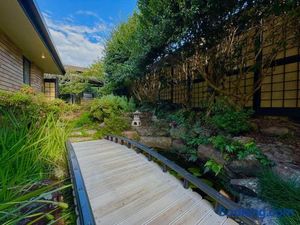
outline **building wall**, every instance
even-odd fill
[[[21,51],[0,29],[0,90],[15,91],[19,90],[23,84],[23,56]],[[31,63],[31,75],[30,73],[31,86],[38,92],[43,92],[43,72],[33,63]]]
[[[31,67],[31,86],[37,91],[43,91],[44,89],[44,76],[42,70],[37,67],[36,65],[32,64]]]

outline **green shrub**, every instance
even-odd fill
[[[101,122],[103,122],[105,118],[109,118],[113,115],[119,115],[127,112],[131,112],[135,110],[135,105],[132,99],[129,100],[125,97],[116,96],[112,95],[107,95],[100,98],[101,99],[96,99],[92,102],[90,112],[91,116]]]
[[[259,179],[260,183],[260,196],[265,200],[269,202],[274,208],[281,209],[290,209],[294,210],[295,214],[290,217],[283,217],[279,219],[281,225],[296,225],[300,224],[300,186],[294,180],[290,179],[284,180],[278,176],[278,175],[271,171],[266,171],[260,175]]]
[[[93,122],[89,112],[85,112],[81,114],[79,118],[73,121],[72,126],[75,128],[79,128],[85,126],[89,126],[93,124],[95,122]]]
[[[192,122],[194,120],[195,114],[193,111],[190,111],[185,109],[181,109],[177,111],[176,112],[171,114],[167,116],[167,120],[171,122],[175,122],[177,124],[175,125],[180,125],[187,126],[191,124],[190,122]]]
[[[34,118],[39,119],[37,118],[46,117],[50,113],[56,116],[58,116],[67,111],[70,111],[74,108],[60,99],[48,100],[43,93],[37,94],[26,87],[25,89],[21,89],[20,91],[12,93],[13,92],[0,91],[0,107],[1,109],[13,112],[15,116],[20,116],[24,114],[29,118]]]
[[[105,135],[112,134],[117,135],[121,135],[122,132],[129,128],[130,128],[130,123],[125,118],[121,116],[112,115],[108,118],[104,118],[104,120],[105,126],[99,130],[97,135],[98,135],[99,138],[103,138]]]
[[[239,109],[229,104],[226,100],[222,99],[218,99],[214,105],[213,105],[211,113],[211,117],[207,118],[207,122],[213,126],[217,129],[226,133],[234,135],[249,131],[251,127],[249,121],[252,112],[251,110]]]
[[[213,146],[213,147],[219,150],[224,154],[224,158],[228,158],[229,155],[231,159],[237,159],[241,160],[246,158],[246,157],[250,155],[254,155],[259,162],[264,166],[271,166],[272,164],[270,160],[262,153],[261,149],[260,149],[256,146],[255,142],[251,142],[244,144],[221,135],[217,135],[219,136],[214,136],[210,138],[209,137],[209,141]]]

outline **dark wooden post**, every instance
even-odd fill
[[[173,101],[174,99],[174,81],[173,83],[174,75],[174,69],[175,68],[171,67],[171,103],[175,102]]]

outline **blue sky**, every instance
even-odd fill
[[[104,44],[112,29],[121,22],[126,20],[133,13],[136,8],[136,0],[35,0],[44,17],[54,43],[59,53],[64,64],[69,65],[83,66],[86,67],[93,63],[95,60],[99,59],[103,56]]]

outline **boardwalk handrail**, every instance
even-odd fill
[[[107,135],[106,138],[107,140],[114,141],[118,144],[120,139],[122,145],[127,143],[128,148],[133,148],[133,147],[137,148],[137,151],[141,150],[148,155],[148,159],[151,160],[151,157],[155,158],[155,159],[163,164],[163,171],[167,173],[167,167],[173,170],[181,176],[184,180],[183,184],[185,188],[188,188],[188,183],[191,183],[213,199],[219,204],[224,207],[228,210],[240,210],[242,206],[225,197],[217,191],[202,181],[198,178],[187,171],[170,160],[160,154],[153,149],[145,145],[127,138],[114,135]],[[260,222],[246,216],[238,216],[237,219],[241,220],[242,224],[252,225],[256,224],[260,224]]]
[[[68,141],[66,145],[68,152],[68,157],[69,167],[71,178],[73,184],[73,188],[76,200],[77,210],[78,210],[79,218],[80,225],[96,225],[94,217],[86,190],[83,178],[81,172],[79,164],[74,150],[72,144]]]

